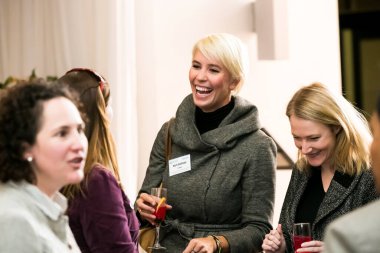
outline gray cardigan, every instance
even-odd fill
[[[176,158],[190,154],[191,170],[170,177],[165,167],[164,142],[166,123],[160,130],[155,141],[151,152],[149,166],[140,192],[149,192],[150,188],[158,186],[163,178],[163,185],[168,188],[168,203],[174,207],[168,212],[166,224],[162,229],[162,243],[169,253],[182,252],[191,238],[202,237],[212,234],[225,236],[229,243],[231,253],[259,252],[265,234],[271,229],[274,199],[275,177],[275,164],[276,148],[273,140],[262,132],[258,121],[257,108],[241,97],[235,97],[235,106],[217,128],[200,135],[195,124],[195,106],[190,94],[184,100],[177,110],[176,117],[170,128],[170,133],[172,141],[172,158]]]
[[[320,206],[314,222],[312,225],[312,236],[314,240],[322,240],[324,235],[325,229],[328,224],[340,216],[357,208],[377,198],[373,175],[368,169],[360,174],[353,177],[343,174],[339,172],[335,172],[334,176],[327,192]],[[297,209],[299,203],[307,185],[309,178],[307,174],[302,172],[295,168],[293,168],[292,174],[282,209],[279,222],[282,226],[287,248],[285,252],[294,252],[293,248],[291,235],[292,233],[292,226],[294,222]]]

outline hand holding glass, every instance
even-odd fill
[[[307,242],[312,240],[311,235],[310,223],[295,223],[293,226],[293,241],[294,251],[295,251],[300,248],[302,243]]]
[[[156,233],[155,242],[153,246],[148,248],[153,249],[167,249],[159,244],[159,235],[161,222],[165,219],[166,213],[166,205],[167,193],[167,189],[165,188],[159,187],[161,188],[152,188],[151,191],[151,195],[159,198],[160,199],[157,205],[156,205],[154,214],[156,217],[155,221],[156,223]]]

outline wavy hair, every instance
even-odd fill
[[[286,110],[286,114],[289,118],[293,115],[303,119],[321,123],[330,127],[339,127],[340,129],[336,136],[336,145],[332,155],[332,166],[337,170],[350,175],[358,174],[364,169],[370,169],[370,160],[369,147],[372,140],[372,135],[369,128],[368,122],[361,112],[357,109],[340,94],[336,94],[320,83],[315,83],[304,87],[297,91],[289,102]],[[299,151],[298,154],[298,159],[296,163],[297,168],[303,171],[309,168],[306,157]]]
[[[73,198],[78,193],[84,194],[83,187],[87,187],[88,178],[93,167],[98,164],[102,165],[112,173],[120,184],[120,179],[115,144],[110,128],[110,124],[106,112],[110,96],[110,88],[108,83],[105,79],[95,72],[89,69],[83,69],[77,68],[69,71],[59,79],[59,85],[63,85],[78,93],[88,119],[86,126],[85,133],[89,143],[87,155],[84,170],[84,178],[83,183],[74,184],[66,186],[62,189],[63,194],[69,199]]]

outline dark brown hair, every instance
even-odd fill
[[[36,136],[41,127],[41,118],[43,114],[43,103],[57,97],[64,97],[72,101],[75,105],[79,106],[78,99],[66,89],[46,84],[42,79],[37,81],[20,83],[0,91],[0,182],[6,182],[11,180],[15,182],[25,180],[30,183],[35,183],[36,178],[33,170],[29,163],[23,156],[25,149],[25,144],[33,145],[36,140]]]

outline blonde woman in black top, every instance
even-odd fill
[[[298,159],[294,168],[282,209],[278,227],[266,235],[262,246],[266,253],[273,253],[294,252],[291,237],[293,224],[302,222],[311,223],[313,241],[303,243],[302,248],[296,252],[322,252],[324,244],[322,240],[326,226],[333,220],[342,215],[375,199],[376,195],[373,176],[370,169],[369,145],[372,138],[366,119],[341,95],[335,94],[320,83],[315,83],[298,90],[287,106],[286,114],[289,118],[294,142],[299,151]]]

